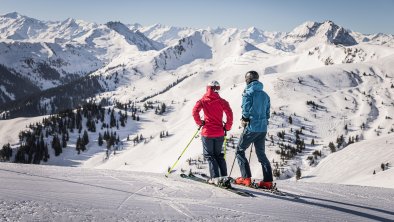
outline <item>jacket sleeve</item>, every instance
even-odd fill
[[[200,99],[199,101],[197,101],[192,111],[192,114],[195,121],[198,126],[201,126],[202,124],[201,118],[199,112],[200,114],[200,112],[202,108],[202,104]]]
[[[225,126],[224,124],[224,129],[225,127],[226,131],[230,131],[233,123],[233,113],[231,108],[229,104],[226,100],[223,99],[222,102],[223,100],[222,105],[223,103],[223,109],[226,115],[226,121],[227,119]]]
[[[267,94],[267,100],[266,115],[267,119],[271,118],[270,117],[270,98]]]
[[[250,111],[252,107],[253,102],[252,99],[252,95],[245,90],[242,96],[242,104],[241,109],[242,107],[242,118],[247,119],[251,118],[250,117]]]

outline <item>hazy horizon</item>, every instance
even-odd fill
[[[121,0],[110,2],[99,0],[69,1],[45,0],[30,1],[26,0],[0,0],[2,6],[0,10],[0,15],[17,12],[23,15],[41,20],[52,21],[64,20],[68,18],[73,18],[102,24],[111,21],[119,21],[126,24],[138,23],[144,26],[159,24],[182,27],[201,28],[211,27],[238,28],[256,27],[263,30],[288,32],[306,21],[324,22],[330,20],[341,26],[354,31],[366,34],[379,33],[394,34],[394,27],[391,23],[394,19],[392,11],[394,7],[394,1],[387,0],[363,1],[350,0],[345,2],[337,0],[326,2],[319,2],[307,0],[293,1],[289,0],[275,1],[267,1],[249,0],[241,2],[233,0],[220,0],[214,1],[202,0],[197,2],[176,0],[169,1],[149,0],[141,2]]]

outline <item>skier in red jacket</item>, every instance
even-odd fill
[[[228,102],[220,97],[218,93],[220,89],[220,85],[217,81],[213,81],[208,84],[206,93],[204,95],[199,101],[197,101],[193,109],[192,115],[197,125],[203,126],[201,134],[202,135],[203,151],[204,157],[208,160],[211,178],[215,178],[227,176],[227,169],[226,162],[224,158],[223,147],[225,132],[231,129],[233,121],[233,114]],[[202,108],[205,117],[202,119],[199,114]],[[226,122],[223,126],[223,113],[226,113]]]

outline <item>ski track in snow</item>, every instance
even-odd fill
[[[284,181],[278,181],[278,185],[281,190],[299,196],[298,200],[291,196],[280,196],[243,187],[257,196],[250,198],[242,197],[219,188],[191,181],[187,181],[174,174],[167,178],[162,174],[77,168],[11,164],[0,164],[0,221],[228,221],[292,221],[296,218],[302,221],[390,221],[394,220],[392,201],[394,197],[394,190],[382,188]]]

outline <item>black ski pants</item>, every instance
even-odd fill
[[[223,147],[224,137],[217,137],[213,138],[207,137],[202,136],[203,150],[203,154],[206,159],[207,159],[209,166],[210,174],[211,178],[227,176],[227,167],[226,162],[224,158],[224,152]]]

